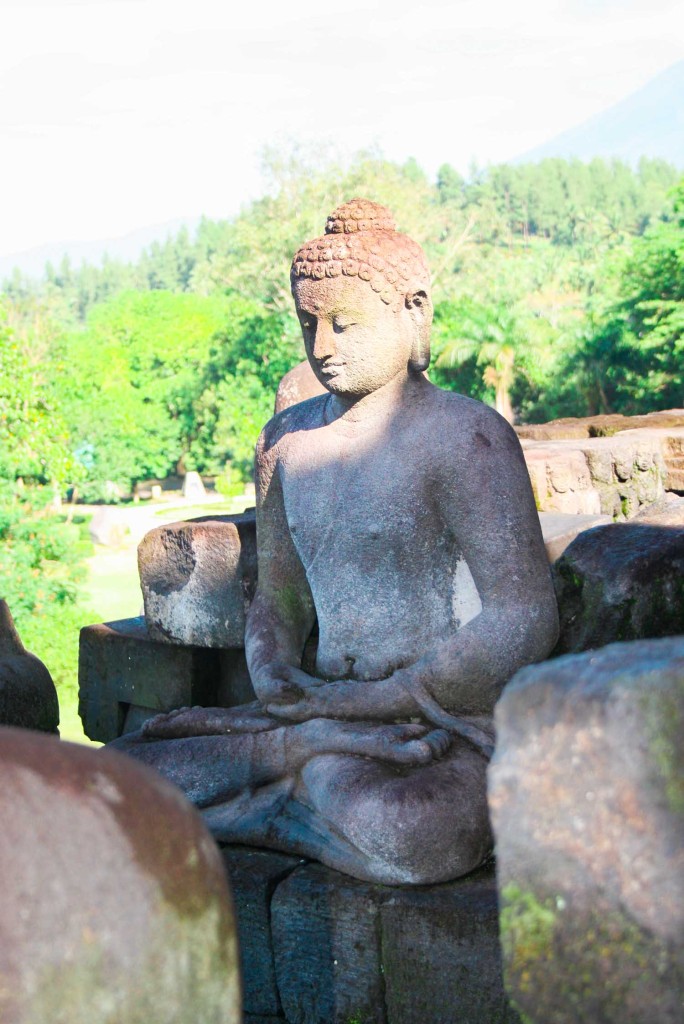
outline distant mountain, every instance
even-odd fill
[[[664,159],[684,170],[684,60],[681,60],[650,80],[640,89],[609,108],[597,114],[578,126],[565,131],[549,141],[519,156],[514,163],[535,162],[548,157],[575,157],[585,161],[595,157],[618,157],[634,165],[641,156]]]
[[[145,227],[113,239],[90,241],[70,241],[50,243],[5,256],[0,256],[0,282],[8,278],[15,267],[31,277],[42,277],[47,261],[57,266],[66,254],[69,258],[73,267],[77,267],[83,263],[99,265],[104,255],[124,262],[135,261],[143,250],[154,242],[162,242],[176,235],[184,226],[192,233],[199,223],[199,218],[178,218],[164,223]]]

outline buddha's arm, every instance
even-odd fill
[[[317,682],[299,670],[303,648],[315,621],[315,609],[304,570],[293,543],[286,519],[271,422],[264,430],[257,444],[256,463],[258,562],[258,587],[247,618],[245,646],[250,673],[256,694],[263,701],[285,696],[297,700],[304,688]]]
[[[530,483],[519,443],[512,429],[493,413],[485,416],[485,427],[476,435],[488,442],[454,449],[453,461],[443,463],[439,491],[440,509],[460,546],[478,588],[483,609],[477,617],[431,648],[417,661],[396,671],[388,679],[372,682],[334,682],[308,692],[300,702],[272,710],[295,718],[321,714],[347,718],[392,718],[421,714],[436,722],[441,710],[453,715],[489,715],[506,681],[522,666],[547,656],[556,641],[558,629],[557,608]]]

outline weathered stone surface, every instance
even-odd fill
[[[50,733],[58,733],[59,719],[59,708],[56,690],[50,674],[44,664],[32,654],[26,651],[15,627],[8,605],[4,600],[0,600],[0,725],[13,726]]]
[[[156,642],[150,638],[144,619],[136,618],[85,627],[81,630],[79,656],[79,711],[86,733],[91,739],[108,742],[141,726],[144,721],[160,712],[197,704],[227,706],[253,699],[243,652],[225,652]]]
[[[258,1019],[278,1018],[282,1010],[276,982],[271,925],[271,901],[276,887],[301,863],[300,859],[268,851],[223,846],[221,850],[231,887],[237,923],[242,979],[243,1006],[248,1020],[253,1019],[248,1015],[258,1015]],[[300,934],[293,939],[299,940]]]
[[[674,635],[684,630],[684,528],[653,525],[635,522],[602,526],[582,533],[567,549],[553,567],[560,617],[561,632],[557,648],[558,653],[583,651],[617,641]]]
[[[0,1019],[8,1024],[66,1023],[73,1024],[188,1024],[237,1024],[241,1020],[235,931],[231,904],[220,855],[199,817],[176,790],[156,774],[112,752],[95,751],[22,730],[1,728],[0,733],[0,820],[0,875],[3,884],[0,905]]]
[[[565,550],[580,533],[599,525],[606,525],[612,522],[611,516],[603,515],[566,514],[560,513],[540,512],[539,517],[546,550],[549,562],[553,563],[562,555]]]
[[[509,1005],[504,991],[499,936],[497,892],[493,868],[488,867],[459,882],[407,891],[396,890],[382,905],[382,960],[385,979],[388,1024],[513,1024],[519,1018]]]
[[[206,517],[159,527],[146,534],[138,549],[139,569],[146,621],[152,638],[164,642],[207,647],[239,648],[244,646],[245,614],[253,595],[257,577],[255,517],[252,509],[239,516]]]
[[[525,458],[535,497],[537,508],[542,511],[569,514],[596,515],[601,514],[601,504],[599,492],[593,486],[586,460],[582,452],[565,447],[560,448],[550,445],[542,447],[524,446]]]
[[[381,967],[378,909],[388,890],[351,879],[318,865],[300,867],[278,886],[272,901],[271,914],[277,982],[285,1015],[290,1024],[347,1024],[352,1019],[385,1024],[384,983]]]
[[[326,390],[316,377],[307,359],[298,364],[294,368],[284,375],[279,384],[276,394],[274,413],[276,414],[293,405],[317,395],[325,394]]]
[[[490,804],[495,829],[499,883],[503,900],[502,933],[508,990],[533,1024],[574,1024],[598,1020],[606,1024],[681,1024],[684,993],[684,747],[684,637],[611,645],[599,651],[554,660],[520,671],[506,688],[497,708],[497,750],[489,772]]]
[[[576,514],[605,514],[616,520],[630,519],[645,505],[651,504],[663,494],[667,472],[664,453],[669,433],[656,431],[630,431],[612,437],[538,442],[523,440],[524,453],[538,509],[542,511]]]

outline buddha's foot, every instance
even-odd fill
[[[141,730],[144,739],[171,739],[211,735],[227,735],[233,733],[252,733],[268,731],[278,727],[279,723],[261,709],[258,703],[232,708],[185,707],[153,717],[144,723]]]
[[[311,753],[344,753],[372,757],[386,762],[407,765],[427,764],[442,757],[450,747],[453,737],[443,729],[429,730],[426,726],[415,724],[373,724],[346,722],[327,719],[314,719],[295,727]]]

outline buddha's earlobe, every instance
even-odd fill
[[[430,339],[432,316],[432,305],[429,297],[425,291],[420,291],[406,296],[405,303],[413,319],[414,335],[412,349],[409,361],[409,369],[416,372],[422,372],[426,370],[430,361]]]

